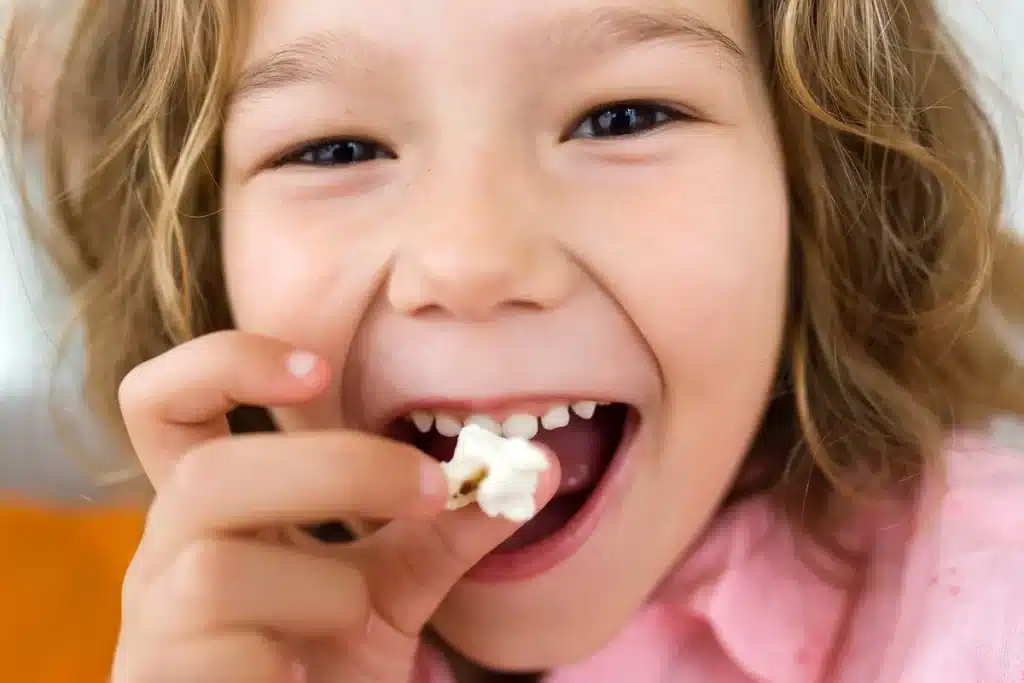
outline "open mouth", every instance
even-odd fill
[[[475,414],[421,410],[412,412],[393,422],[386,431],[387,436],[410,444],[442,462],[452,459],[459,431],[465,424],[475,424],[507,438],[523,438],[546,446],[557,456],[562,474],[559,487],[553,499],[491,554],[485,564],[521,558],[533,547],[547,544],[572,526],[592,506],[586,504],[600,491],[628,433],[634,410],[626,404],[585,400],[566,403],[547,403],[527,412]]]

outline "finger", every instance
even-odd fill
[[[456,511],[425,520],[396,520],[362,542],[358,550],[374,611],[401,633],[411,636],[418,634],[451,589],[473,566],[515,532],[520,526],[499,518],[487,518],[475,504]],[[560,476],[557,459],[549,454],[550,467],[543,474],[536,496],[538,506],[546,505],[557,489]]]
[[[159,624],[159,630],[170,639],[187,638],[200,634],[222,631],[260,630],[300,639],[364,631],[369,612],[369,600],[364,580],[356,568],[332,558],[307,554],[291,547],[238,539],[216,539],[196,542],[184,550],[166,572],[150,585],[145,600],[145,614],[127,614],[128,622]]]
[[[240,405],[283,406],[308,402],[326,388],[330,381],[329,366],[320,359],[280,341],[236,331],[211,334],[182,345],[133,369],[122,382],[119,393],[121,409],[130,440],[150,480],[158,487],[164,482],[177,459],[201,443],[230,434],[225,414]]]
[[[401,517],[434,515],[443,508],[448,488],[440,464],[411,446],[372,435],[352,432],[328,432],[312,434],[266,434],[222,439],[194,449],[181,462],[154,501],[147,521],[145,562],[165,563],[182,547],[197,539],[346,517],[391,519]]]
[[[300,665],[285,646],[268,635],[257,632],[228,632],[180,643],[161,644],[152,657],[141,656],[133,652],[118,653],[118,659],[124,660],[124,666],[117,665],[111,683],[299,683],[303,680]]]

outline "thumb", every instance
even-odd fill
[[[410,637],[416,637],[455,584],[486,555],[507,539],[522,525],[499,518],[488,518],[476,504],[455,511],[445,512],[431,519],[402,519],[393,521],[367,539],[361,550],[363,568],[373,606],[378,615],[399,632]],[[560,473],[557,458],[548,452],[549,468],[542,473],[535,499],[539,509],[549,502],[558,488]]]

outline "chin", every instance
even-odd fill
[[[628,464],[615,474],[607,491],[601,492],[604,506],[574,552],[538,574],[521,572],[515,581],[506,573],[471,576],[457,584],[431,622],[434,629],[449,646],[468,659],[488,669],[510,672],[532,672],[567,666],[586,660],[612,641],[647,602],[664,577],[678,561],[679,553],[699,532],[700,520],[686,515],[669,515],[670,511],[680,512],[677,500],[663,496],[664,472],[650,466],[657,442],[650,430],[642,429],[623,440],[621,455]],[[649,527],[651,519],[674,519],[677,523],[660,528],[656,538],[636,534],[636,529]]]
[[[619,454],[626,466],[613,475],[613,485],[598,495],[606,503],[576,551],[538,574],[525,574],[512,581],[503,573],[500,580],[466,578],[454,588],[431,623],[441,637],[460,654],[486,668],[509,672],[536,672],[575,664],[592,657],[612,641],[640,613],[656,591],[699,540],[731,480],[730,469],[722,464],[730,458],[713,459],[667,458],[662,454],[679,451],[681,445],[666,449],[665,444],[687,444],[682,433],[666,434],[649,422],[633,434],[626,430]],[[743,453],[741,438],[734,435],[723,441],[721,432],[710,430],[708,437],[689,442],[694,452]],[[672,481],[687,481],[683,488],[666,484]]]
[[[480,605],[475,614],[467,614],[466,610],[442,609],[432,623],[436,632],[448,645],[462,656],[482,667],[495,671],[518,673],[544,671],[572,665],[585,660],[605,647],[621,630],[636,610],[636,606],[602,606],[599,613],[592,609],[573,610],[569,605],[560,611],[564,618],[557,620],[551,619],[549,613],[532,618],[521,613],[503,621],[501,614]]]

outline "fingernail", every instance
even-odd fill
[[[420,486],[421,494],[427,497],[432,497],[447,496],[448,489],[448,485],[442,469],[438,463],[433,461],[427,461],[422,463],[420,471]]]
[[[318,364],[318,359],[314,354],[303,351],[297,351],[290,354],[286,362],[289,373],[297,378],[302,379],[306,378],[314,372]]]

